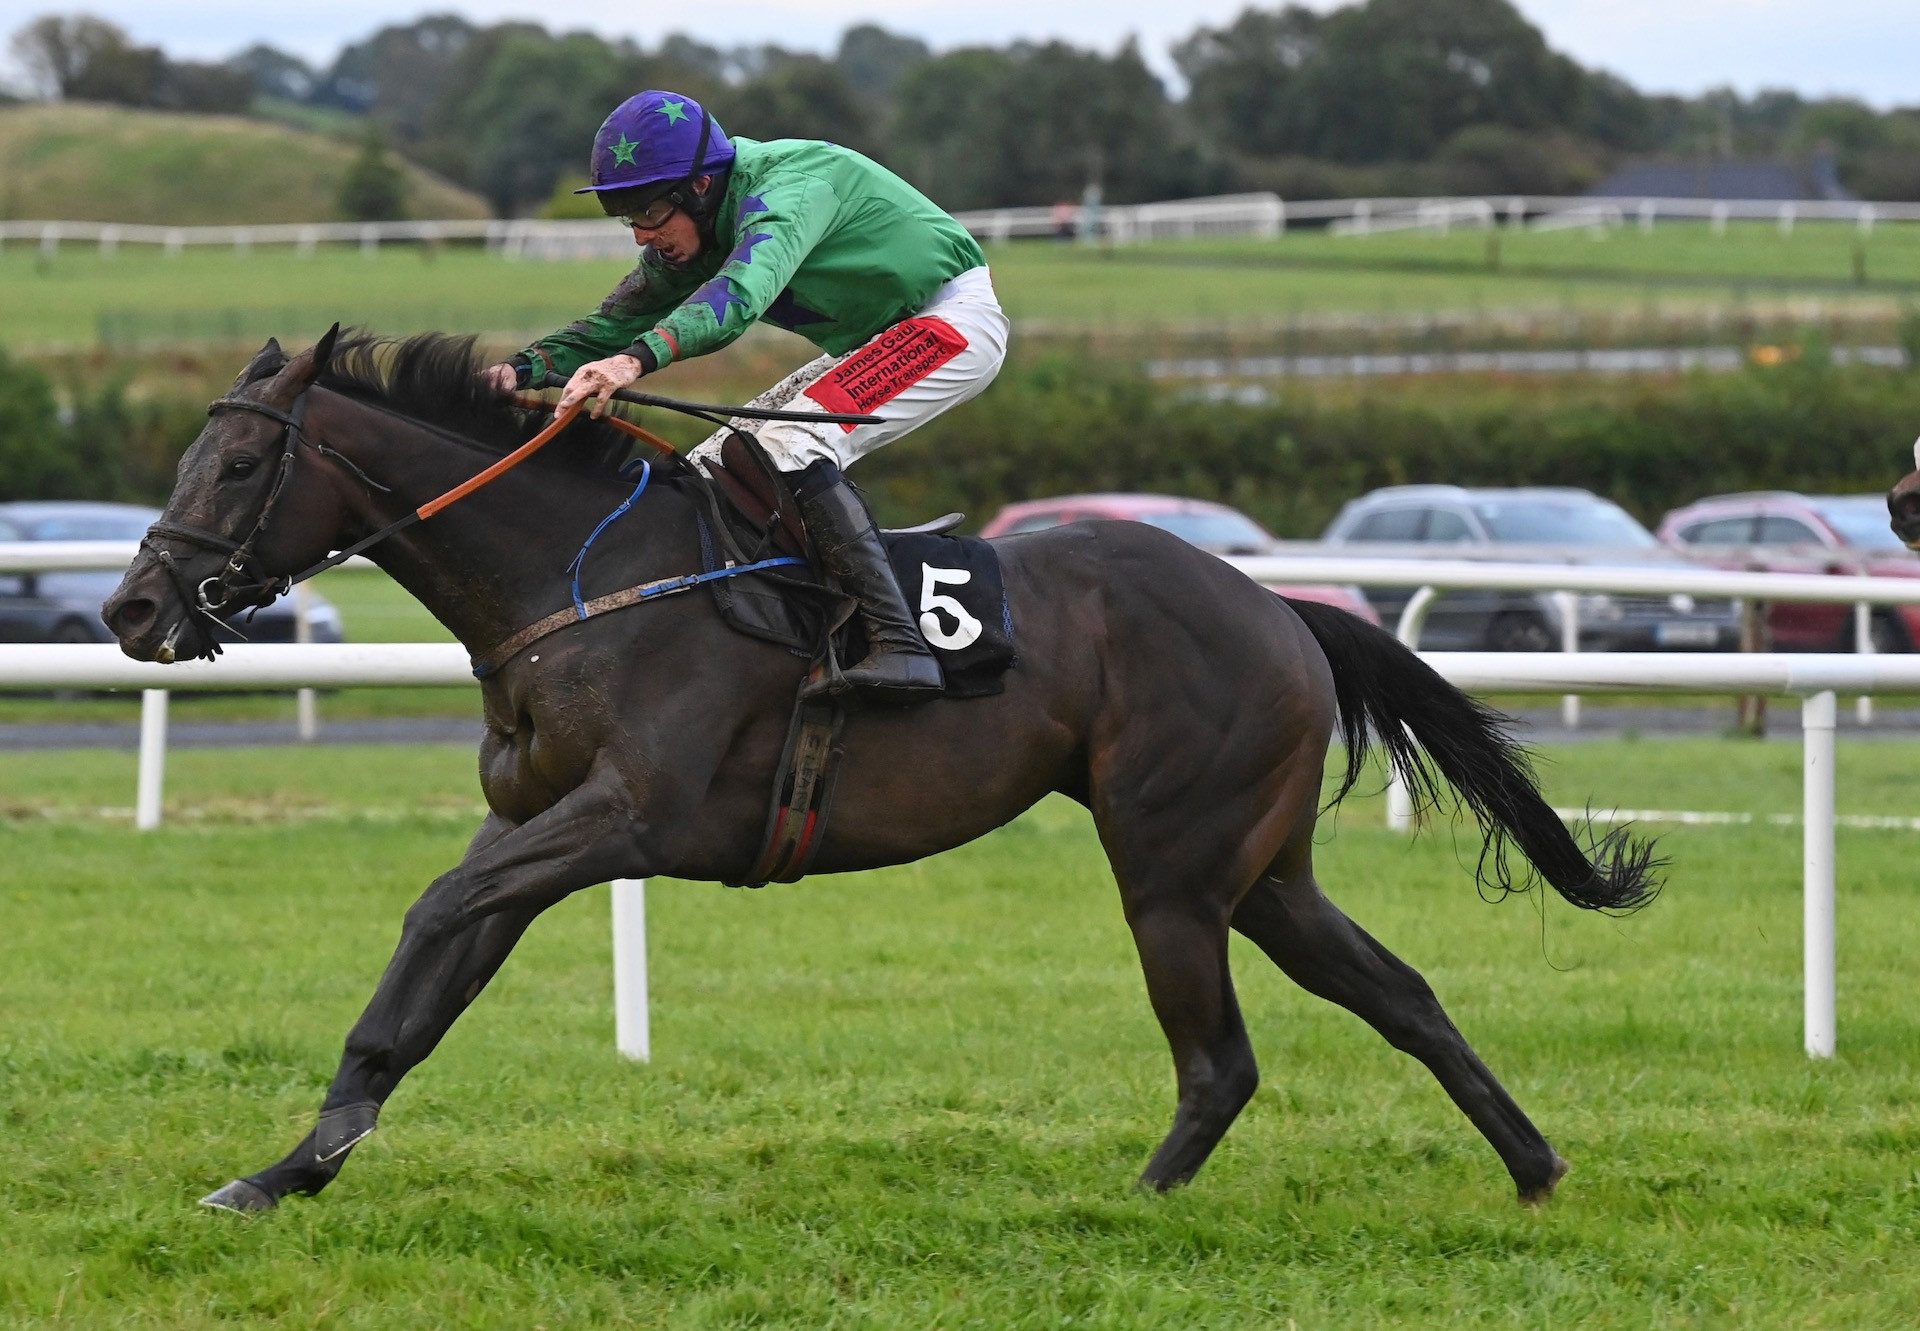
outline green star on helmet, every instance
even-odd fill
[[[612,146],[613,160],[616,165],[620,164],[635,165],[634,151],[640,144],[629,140],[623,132],[619,140]]]
[[[684,101],[663,99],[657,111],[666,116],[670,124],[676,124],[688,119]]]

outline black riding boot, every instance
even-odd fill
[[[913,621],[873,519],[864,502],[831,461],[814,462],[797,476],[794,488],[806,526],[826,568],[858,602],[869,648],[864,660],[842,671],[845,680],[863,692],[905,700],[914,696],[938,694],[944,685],[941,670]],[[809,695],[827,687],[824,681],[808,690]]]

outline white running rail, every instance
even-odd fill
[[[1799,223],[1843,223],[1868,235],[1878,223],[1920,223],[1920,204],[1911,203],[1550,196],[1375,197],[1328,200],[1284,200],[1274,193],[1252,193],[1137,204],[1100,204],[1096,238],[1118,244],[1209,236],[1281,237],[1291,228],[1330,227],[1335,233],[1355,236],[1415,229],[1444,233],[1457,226],[1530,225],[1545,229],[1636,226],[1649,231],[1659,222],[1708,222],[1715,234],[1724,234],[1730,221],[1769,221],[1788,234]],[[446,219],[374,223],[324,222],[246,225],[178,226],[57,220],[0,221],[0,248],[26,244],[50,259],[64,246],[87,246],[109,255],[123,247],[150,246],[172,256],[191,249],[219,248],[243,255],[257,248],[286,247],[306,256],[325,246],[351,247],[373,256],[385,245],[476,244],[514,259],[631,259],[632,237],[604,219]],[[966,210],[955,215],[976,236],[991,243],[1059,235],[1064,217],[1051,206]],[[1069,216],[1077,234],[1082,213],[1075,203]]]

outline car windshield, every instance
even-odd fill
[[[1861,550],[1886,551],[1904,550],[1904,545],[1891,530],[1886,502],[1878,497],[1824,501],[1817,511],[1838,534],[1847,547]]]
[[[1614,547],[1649,547],[1657,544],[1655,537],[1623,510],[1605,501],[1545,498],[1480,501],[1473,506],[1491,532],[1493,541],[1545,545],[1588,545]]]
[[[1237,513],[1212,511],[1169,511],[1141,514],[1139,520],[1177,535],[1195,546],[1212,551],[1260,550],[1271,540],[1255,522]]]

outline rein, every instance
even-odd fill
[[[340,452],[305,435],[308,385],[297,395],[289,411],[244,398],[222,397],[208,405],[209,417],[223,410],[252,412],[283,424],[283,442],[277,474],[247,535],[239,541],[187,524],[156,520],[139,543],[153,554],[171,579],[189,615],[174,627],[156,655],[163,665],[174,661],[179,637],[188,621],[199,622],[213,657],[221,653],[217,629],[240,633],[217,614],[241,596],[259,606],[467,497],[527,459],[566,429],[579,415],[581,404],[569,407],[533,437],[485,469],[354,544],[291,576],[263,576],[254,553],[292,476],[302,443],[336,462],[370,488],[391,493]],[[619,400],[678,411],[726,427],[730,420],[716,420],[714,413],[727,413],[729,417],[855,424],[875,422],[877,417],[847,413],[808,413],[696,403],[619,389],[612,395]],[[550,633],[562,623],[588,618],[603,598],[583,604],[578,591],[579,573],[588,545],[645,490],[649,465],[631,497],[597,527],[572,564],[574,613],[562,612],[532,626]],[[219,572],[193,587],[173,555],[156,544],[156,538],[177,540],[229,556]],[[632,591],[637,600],[684,590],[703,582],[802,560],[786,558],[660,581]],[[613,415],[604,418],[616,429],[676,457],[680,454],[671,444],[639,426]],[[552,409],[536,395],[519,394],[514,399],[524,407]],[[564,386],[566,380],[550,375],[547,386]]]

